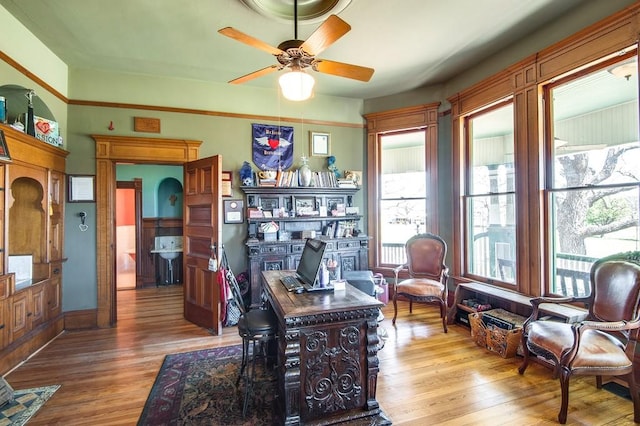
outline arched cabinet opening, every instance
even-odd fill
[[[14,179],[10,184],[9,213],[9,229],[8,262],[9,272],[15,272],[16,288],[23,287],[46,278],[48,274],[48,268],[45,264],[46,256],[46,216],[44,190],[41,183],[34,178],[22,176]]]

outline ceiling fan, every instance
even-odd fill
[[[307,68],[318,72],[348,78],[365,82],[369,81],[375,69],[344,63],[322,59],[315,57],[352,29],[350,25],[335,15],[330,15],[311,35],[306,41],[298,40],[298,24],[297,1],[294,1],[294,39],[284,41],[275,47],[231,27],[222,28],[217,32],[221,34],[274,55],[278,63],[237,78],[228,82],[234,84],[240,84],[265,75],[288,68],[292,71],[304,73]]]

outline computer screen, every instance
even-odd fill
[[[326,247],[326,242],[316,239],[307,239],[299,262],[296,271],[298,278],[310,285],[314,285],[318,272],[320,268]]]

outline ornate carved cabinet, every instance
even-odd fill
[[[353,197],[359,188],[284,187],[241,187],[246,195],[248,234],[246,244],[248,251],[252,306],[257,306],[262,303],[260,291],[261,271],[270,270],[296,270],[307,237],[312,236],[323,239],[328,242],[324,258],[335,260],[339,272],[368,269],[368,249],[369,237],[362,234],[360,230],[361,214],[346,214],[350,209]],[[275,223],[279,229],[273,236],[261,231],[263,224]],[[254,211],[262,212],[252,217]],[[264,217],[265,211],[268,217]]]

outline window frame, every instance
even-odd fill
[[[414,131],[422,129],[425,133],[425,160],[426,210],[432,212],[427,218],[425,225],[426,232],[438,233],[439,214],[438,201],[438,108],[441,103],[432,103],[376,113],[364,114],[367,124],[367,224],[368,234],[374,237],[368,251],[368,257],[369,269],[377,273],[382,273],[386,276],[392,274],[393,267],[398,265],[381,264],[382,249],[380,239],[375,237],[380,234],[380,222],[381,218],[378,209],[378,201],[381,197],[381,183],[380,179],[381,163],[381,136],[391,132]]]
[[[555,230],[553,217],[554,205],[553,199],[556,194],[576,191],[621,188],[633,189],[637,187],[640,192],[640,182],[620,184],[608,184],[559,187],[555,185],[555,169],[554,142],[555,134],[553,112],[552,92],[555,88],[580,79],[590,74],[607,69],[618,63],[634,57],[640,62],[640,44],[634,44],[612,54],[604,55],[599,58],[540,85],[540,89],[543,107],[544,127],[544,152],[545,170],[543,191],[543,208],[545,239],[546,243],[543,254],[545,260],[544,279],[541,285],[542,295],[565,296],[553,291],[556,278],[556,259],[554,245],[554,236]],[[640,105],[640,95],[637,101]],[[638,74],[634,78],[639,79]]]
[[[472,121],[477,118],[509,105],[513,106],[514,146],[514,151],[517,144],[515,136],[516,116],[516,111],[513,97],[507,97],[487,106],[472,112],[463,117],[464,144],[462,161],[463,165],[461,169],[463,173],[462,180],[464,184],[461,190],[462,228],[462,237],[463,253],[464,257],[461,262],[464,277],[476,281],[489,283],[512,290],[517,286],[518,257],[517,255],[518,239],[516,234],[514,243],[516,248],[514,282],[510,282],[491,277],[487,277],[470,272],[471,256],[469,252],[469,242],[473,236],[469,227],[471,223],[470,210],[470,204],[471,200],[489,196],[517,196],[517,167],[515,157],[513,162],[514,174],[514,189],[511,191],[479,193],[472,191],[473,159],[471,154],[473,146]],[[517,202],[514,201],[514,230],[518,225]]]

